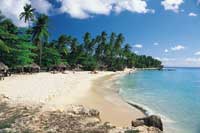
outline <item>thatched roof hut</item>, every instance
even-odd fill
[[[77,71],[81,71],[83,66],[81,64],[77,64],[75,68],[72,70]]]
[[[34,63],[24,66],[26,72],[39,72],[40,70],[40,66],[35,63]]]
[[[0,63],[0,71],[7,71],[9,69],[8,66],[1,62]]]
[[[53,66],[53,69],[59,71],[63,71],[67,69],[68,67],[69,69],[69,65],[67,65],[63,63]]]
[[[62,63],[60,64],[55,66],[58,68],[66,68],[68,67],[64,64]]]
[[[33,63],[29,65],[30,68],[35,69],[39,69],[40,71],[40,66],[35,63]]]
[[[99,67],[100,70],[106,70],[108,67],[108,65],[102,64],[100,64]]]
[[[25,65],[24,68],[39,69],[40,69],[40,66],[35,63],[31,63],[33,64]]]

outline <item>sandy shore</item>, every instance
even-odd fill
[[[131,120],[135,120],[137,118],[145,116],[142,112],[137,109],[132,107],[122,100],[122,98],[118,95],[117,90],[114,86],[113,81],[121,74],[110,72],[100,72],[97,74],[89,74],[89,72],[77,72],[74,74],[68,70],[67,74],[54,74],[43,72],[45,73],[41,73],[29,75],[15,75],[11,77],[6,78],[2,81],[0,81],[0,94],[3,94],[10,98],[12,102],[20,103],[25,104],[39,104],[43,105],[44,110],[53,110],[57,109],[62,110],[67,106],[71,104],[80,104],[90,108],[94,108],[99,110],[101,114],[102,121],[108,121],[117,126],[125,126],[130,125]]]
[[[94,81],[91,91],[90,90],[88,94],[87,92],[87,96],[82,99],[83,100],[78,101],[78,104],[81,104],[87,107],[91,107],[95,108],[101,112],[101,118],[104,122],[108,121],[117,126],[128,126],[130,125],[132,120],[136,120],[138,118],[145,117],[144,113],[143,113],[139,110],[133,107],[128,104],[119,96],[117,88],[115,88],[115,86],[113,83],[119,75],[112,74],[112,75],[105,76]]]

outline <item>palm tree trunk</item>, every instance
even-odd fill
[[[42,45],[40,41],[39,47],[40,47],[39,60],[39,64],[41,67],[42,61]]]
[[[28,29],[30,29],[30,21],[28,21]]]

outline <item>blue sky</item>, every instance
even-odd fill
[[[18,19],[18,15],[23,9],[23,5],[26,3],[32,4],[33,7],[37,9],[38,12],[48,14],[50,17],[50,27],[51,39],[56,39],[61,34],[66,34],[76,36],[80,41],[85,32],[89,32],[94,36],[104,31],[108,33],[114,32],[119,33],[123,33],[126,39],[126,42],[131,44],[133,51],[139,54],[143,54],[150,55],[162,61],[165,66],[200,66],[200,7],[198,0],[125,0],[48,0],[18,0],[17,2],[14,0],[0,0],[0,9],[7,17],[12,19],[18,26],[28,26]]]

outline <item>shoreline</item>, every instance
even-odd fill
[[[60,74],[41,73],[29,75],[15,75],[12,77],[7,78],[3,81],[0,82],[1,90],[0,88],[0,93],[10,98],[14,103],[31,104],[38,104],[42,106],[43,110],[59,110],[61,111],[66,109],[68,105],[82,105],[86,107],[96,109],[100,111],[101,120],[104,122],[109,122],[114,125],[119,126],[130,126],[132,120],[146,116],[143,111],[138,108],[132,106],[125,101],[119,94],[113,82],[120,77],[126,75],[130,71],[120,72],[98,72],[98,74],[89,74],[89,72],[76,72],[74,75],[71,71],[67,71],[68,74]]]
[[[149,111],[143,107],[137,104],[127,101],[126,101],[129,105],[134,107],[135,108],[136,108],[142,112],[143,112],[146,117],[151,115],[148,113]]]
[[[90,108],[94,108],[100,111],[101,117],[103,122],[109,122],[114,125],[119,126],[130,126],[132,120],[133,121],[134,121],[138,118],[146,117],[146,114],[139,108],[134,107],[129,104],[120,96],[119,91],[115,83],[115,81],[119,79],[120,77],[124,76],[129,73],[127,72],[120,72],[102,77],[93,82],[93,86],[91,87],[91,91],[88,95],[78,102],[77,103],[85,106]]]

